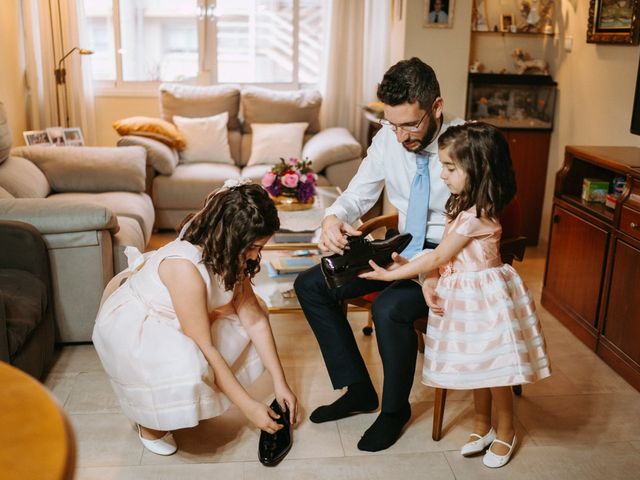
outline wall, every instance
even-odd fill
[[[23,38],[22,33],[19,0],[3,0],[0,4],[0,50],[2,54],[2,72],[0,76],[0,100],[4,103],[8,116],[9,125],[12,132],[14,145],[24,145],[22,133],[27,127],[26,90],[24,84],[24,69]]]
[[[112,126],[113,122],[120,119],[133,116],[143,116],[160,117],[158,95],[153,96],[97,96],[95,100],[96,124],[96,144],[100,146],[115,146],[119,137]]]

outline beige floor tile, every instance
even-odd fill
[[[618,480],[636,478],[640,467],[640,455],[636,455],[629,443],[620,443],[594,447],[588,446],[579,448],[567,446],[542,447],[531,445],[526,445],[517,450],[510,463],[499,469],[489,469],[482,464],[482,456],[467,458],[462,457],[458,452],[445,452],[446,457],[455,475],[458,480],[506,479],[535,480],[577,479],[584,480]]]
[[[634,442],[630,442],[632,446],[638,450],[640,450],[640,441],[632,441]]]
[[[44,384],[53,394],[61,406],[64,406],[71,392],[78,373],[49,373],[45,379]]]
[[[582,393],[623,393],[636,394],[640,401],[640,393],[636,390],[592,352],[588,352],[584,354],[566,355],[564,354],[552,356],[552,368],[565,374],[578,389]]]
[[[105,413],[103,412],[117,413],[121,412],[120,405],[111,385],[107,374],[102,372],[77,373],[73,387],[65,405],[65,410],[70,413]]]
[[[79,469],[76,476],[76,480],[174,480],[178,479],[201,480],[223,479],[228,480],[243,479],[243,463],[229,463],[227,464],[204,464],[182,465],[142,466],[118,467],[105,467],[83,468]]]
[[[437,480],[443,479],[451,480],[455,478],[442,453],[422,453],[405,455],[390,454],[384,457],[365,456],[319,460],[291,460],[287,458],[278,467],[268,469],[257,463],[245,463],[245,480],[301,480],[377,480],[400,479],[405,480],[422,479]]]
[[[93,345],[73,345],[64,347],[57,354],[50,373],[80,373],[85,372],[104,371]]]
[[[139,465],[143,447],[138,438],[136,433],[128,419],[121,414],[105,413],[98,414],[69,414],[69,418],[75,433],[78,452],[77,467],[112,466],[126,466]]]

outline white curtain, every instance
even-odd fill
[[[368,0],[360,1],[332,0],[327,3],[326,11],[324,76],[321,88],[323,95],[323,108],[321,114],[321,121],[325,127],[338,126],[347,127],[364,145],[366,137],[367,125],[362,114],[362,106],[375,99],[377,86],[388,66],[389,58],[389,34],[391,14],[391,0]]]
[[[95,111],[89,57],[74,52],[65,59],[63,66],[66,71],[66,85],[57,85],[54,72],[62,56],[74,47],[86,48],[87,43],[83,30],[83,2],[76,0],[22,0],[22,8],[25,40],[28,92],[30,105],[29,120],[31,129],[42,129],[54,126],[81,127],[86,145],[95,144]]]

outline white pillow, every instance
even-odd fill
[[[173,116],[173,121],[184,138],[186,142],[186,148],[180,151],[180,158],[183,163],[207,162],[216,163],[235,164],[230,152],[227,129],[228,117],[228,112],[209,117],[193,118],[177,116]]]
[[[251,124],[252,134],[252,140],[251,155],[247,164],[248,166],[260,164],[277,164],[281,157],[287,159],[294,157],[300,159],[301,155],[304,133],[308,126],[308,122],[302,122],[298,123],[279,123],[259,124],[255,123]]]

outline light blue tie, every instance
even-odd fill
[[[412,240],[402,253],[402,256],[408,258],[423,250],[426,233],[430,191],[429,156],[419,153],[416,157],[417,170],[411,186],[407,215],[406,219],[405,232],[412,234]]]

